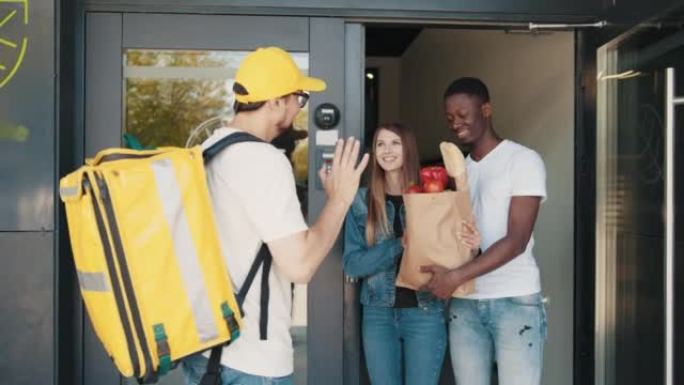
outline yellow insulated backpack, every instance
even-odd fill
[[[60,196],[65,205],[72,250],[83,300],[95,332],[122,375],[147,383],[155,382],[183,357],[212,348],[223,346],[239,336],[242,320],[239,306],[251,284],[251,280],[243,285],[237,299],[221,250],[205,176],[204,164],[224,148],[234,143],[259,140],[251,135],[241,133],[228,136],[203,152],[199,146],[188,149],[171,147],[152,150],[108,149],[100,152],[83,166],[60,180]],[[220,354],[220,349],[213,349],[212,356]]]

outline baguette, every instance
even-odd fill
[[[466,172],[465,160],[462,152],[456,145],[450,142],[440,142],[440,150],[445,166],[450,177],[454,178],[457,190],[458,191],[464,191],[469,189]]]

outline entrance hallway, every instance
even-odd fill
[[[443,92],[451,81],[462,76],[478,76],[488,85],[492,101],[494,128],[502,137],[516,141],[537,151],[545,162],[548,198],[542,205],[535,229],[534,253],[541,272],[542,292],[547,302],[548,338],[545,347],[543,384],[572,385],[573,362],[574,240],[574,187],[575,73],[574,56],[575,36],[573,32],[563,31],[536,33],[488,29],[432,28],[421,26],[396,26],[368,25],[366,35],[366,72],[374,74],[373,79],[366,78],[366,82],[376,82],[377,93],[376,98],[366,93],[367,103],[377,102],[377,107],[365,109],[372,116],[377,116],[375,124],[394,121],[402,122],[415,130],[422,163],[440,162],[439,143],[444,140],[454,141],[453,134],[447,127],[442,104]],[[373,135],[367,125],[366,137]]]

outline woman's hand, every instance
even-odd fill
[[[467,221],[463,220],[461,230],[458,234],[458,237],[461,242],[471,250],[479,250],[481,243],[481,239],[480,234],[475,224],[474,220]]]

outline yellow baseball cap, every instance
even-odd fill
[[[290,55],[283,49],[276,47],[258,48],[247,56],[240,65],[236,73],[234,89],[236,100],[241,103],[251,103],[264,101],[277,98],[298,91],[322,91],[326,89],[326,84],[323,80],[303,75]]]

